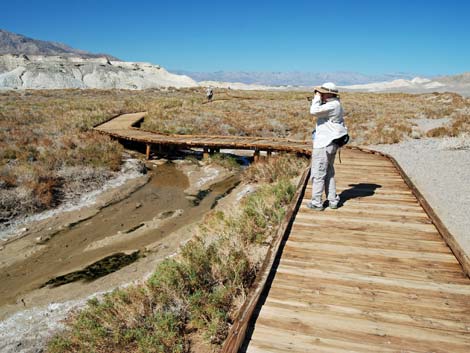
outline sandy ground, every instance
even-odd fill
[[[395,158],[418,188],[465,251],[470,255],[470,217],[468,216],[470,209],[470,146],[467,135],[462,137],[442,139],[431,138],[411,140],[392,145],[379,145],[366,147],[387,153]]]

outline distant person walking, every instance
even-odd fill
[[[206,91],[207,101],[211,101],[213,97],[213,89],[210,87],[208,87]]]
[[[316,127],[312,135],[313,140],[312,167],[312,179],[313,187],[311,200],[307,205],[310,209],[322,211],[324,209],[322,198],[323,191],[325,191],[330,208],[337,209],[340,199],[336,192],[334,161],[337,149],[345,143],[349,138],[347,129],[344,124],[343,109],[338,95],[338,91],[334,83],[328,82],[319,87],[313,88],[315,93],[310,108],[310,113],[316,117]]]

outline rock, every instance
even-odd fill
[[[142,203],[138,202],[137,204],[136,202],[135,208],[138,209],[138,208],[142,207]]]
[[[166,159],[162,158],[157,160],[152,161],[152,163],[158,166],[162,165],[167,163],[169,161]]]
[[[141,174],[146,174],[147,172],[147,168],[144,162],[138,159],[129,159],[127,160],[126,160],[121,170],[121,172],[125,173],[132,172],[137,172]]]
[[[42,236],[38,236],[40,237],[36,237],[35,240],[38,244],[39,243],[43,241],[43,240]]]

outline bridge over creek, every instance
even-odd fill
[[[426,352],[469,353],[470,346],[470,260],[438,217],[426,200],[393,158],[383,154],[358,148],[344,148],[342,154],[343,163],[336,163],[337,187],[344,205],[336,210],[327,209],[323,212],[313,211],[305,207],[311,192],[308,171],[304,173],[291,208],[287,212],[288,217],[281,227],[257,279],[257,285],[240,310],[223,348],[224,352],[274,353],[287,352]],[[148,156],[152,148],[171,145],[181,148],[201,147],[206,153],[223,148],[254,150],[255,161],[261,152],[288,152],[310,155],[311,142],[251,137],[170,135],[140,130],[138,126],[146,113],[122,115],[94,128],[115,138],[146,144]]]

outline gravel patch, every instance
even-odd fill
[[[54,303],[42,308],[35,308],[18,313],[4,321],[0,322],[0,351],[4,353],[36,353],[44,351],[41,347],[56,331],[64,329],[63,321],[72,309],[83,306],[87,300],[81,300],[62,303]]]
[[[423,118],[413,119],[412,118],[411,122],[416,124],[419,130],[420,130],[424,133],[428,132],[428,131],[445,125],[450,122],[451,122],[451,118],[447,117],[444,118],[434,119]]]
[[[384,145],[366,146],[369,148],[387,153],[394,157],[418,188],[467,254],[470,255],[470,220],[468,216],[470,209],[470,151],[468,144],[459,144],[459,138],[455,139],[455,143],[447,139],[427,138],[429,139],[411,140],[392,145]],[[449,148],[456,145],[461,149]]]

